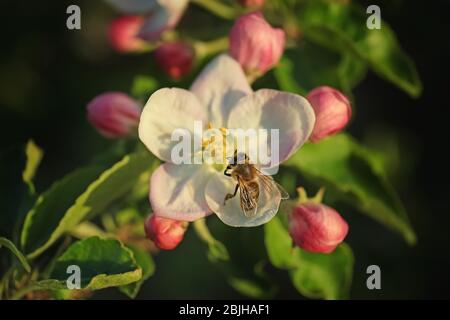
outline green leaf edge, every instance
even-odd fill
[[[13,242],[6,238],[2,237],[0,237],[0,248],[3,246],[9,249],[17,258],[20,262],[24,269],[29,273],[31,272],[31,268],[26,258],[17,248],[14,244]]]
[[[124,158],[108,169],[102,172],[98,178],[95,181],[88,185],[87,189],[76,199],[74,204],[68,209],[56,228],[53,232],[50,237],[43,245],[27,255],[29,259],[35,258],[45,251],[47,249],[62,235],[84,219],[90,212],[86,212],[76,223],[70,223],[70,213],[77,210],[81,206],[83,206],[84,201],[91,193],[99,185],[119,168],[127,164],[130,160],[132,156],[142,156],[142,154],[133,154],[122,157]],[[26,231],[30,226],[32,222],[32,218],[34,211],[34,207],[27,215],[22,234],[22,246],[26,241]],[[45,195],[39,197],[37,204],[41,201],[43,201]],[[59,183],[57,182],[50,190],[49,192]],[[149,163],[149,168],[152,166]]]
[[[93,238],[97,238],[101,240],[112,241],[117,242],[124,251],[127,252],[137,268],[133,271],[126,272],[124,273],[111,275],[103,274],[99,274],[95,276],[90,280],[89,284],[80,290],[98,290],[111,287],[115,287],[129,284],[141,280],[142,276],[142,270],[137,264],[132,251],[128,248],[120,241],[116,239],[112,238],[106,238],[95,236],[89,238],[83,239],[85,240]],[[68,289],[65,281],[58,280],[54,279],[45,279],[47,280],[42,280],[35,283],[35,286],[39,289],[55,290],[62,289]],[[105,279],[108,279],[108,285],[104,285]],[[125,277],[127,279],[125,282],[119,280]],[[76,244],[84,240],[80,240],[74,244]],[[65,254],[63,253],[60,258]],[[67,250],[71,248],[69,247]]]

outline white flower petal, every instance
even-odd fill
[[[177,145],[180,141],[172,141],[172,135],[175,129],[186,129],[192,139],[194,138],[193,132],[194,126],[194,121],[202,121],[206,126],[206,110],[199,102],[195,95],[188,91],[183,89],[173,88],[163,88],[152,94],[145,106],[142,112],[139,125],[139,138],[151,152],[164,161],[171,162],[171,154],[173,146]],[[191,149],[195,152],[193,144],[191,140]]]
[[[214,172],[210,167],[203,165],[177,165],[166,163],[156,169],[152,175],[150,183],[150,200],[153,211],[160,216],[177,220],[188,221],[193,221],[209,215],[211,212],[206,202],[205,195],[205,189],[208,181]]]
[[[315,121],[315,117],[313,109],[307,100],[299,95],[268,89],[261,89],[241,99],[231,111],[228,122],[228,128],[255,129],[279,129],[279,161],[270,163],[270,167],[274,167],[285,160],[290,156],[307,140],[313,129]],[[270,152],[271,139],[267,139],[267,148]],[[270,130],[267,134],[270,136]]]
[[[222,54],[210,62],[200,74],[192,85],[190,90],[199,98],[203,105],[208,107],[209,115],[210,120],[215,127],[222,127],[227,123],[227,119],[230,111],[240,98],[252,92],[252,90],[241,67],[236,60],[225,54]]]
[[[219,218],[226,224],[235,227],[249,227],[261,225],[271,220],[278,210],[281,199],[280,192],[275,188],[270,195],[264,188],[260,188],[260,195],[258,201],[258,207],[257,214],[253,217],[246,217],[240,206],[240,190],[234,198],[228,200],[224,206],[224,198],[229,193],[233,193],[236,185],[236,181],[230,177],[225,176],[223,173],[215,173],[211,178],[207,184],[205,197],[208,205],[211,210],[216,213]]]
[[[158,5],[152,12],[146,20],[139,33],[139,37],[151,41],[156,40],[160,37],[161,33],[165,31],[173,28],[177,25],[185,10],[188,4],[188,0],[159,0]]]

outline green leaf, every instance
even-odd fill
[[[142,250],[136,247],[129,246],[129,249],[133,252],[134,258],[137,264],[142,270],[142,278],[136,282],[131,283],[121,287],[118,289],[129,297],[133,299],[136,297],[144,281],[151,277],[154,273],[155,269],[155,265],[150,253]]]
[[[209,260],[212,262],[229,260],[229,254],[227,248],[223,244],[223,243],[214,238],[210,232],[208,228],[204,219],[200,219],[193,222],[194,229],[201,240],[208,245],[208,251],[207,255]]]
[[[266,263],[265,261],[261,261],[255,265],[254,270],[254,274],[249,276],[243,277],[236,275],[232,274],[228,274],[228,282],[230,285],[232,287],[241,294],[254,299],[268,299],[273,298],[277,291],[278,290],[275,284],[269,277],[265,271],[264,267]]]
[[[28,214],[22,234],[22,243],[29,257],[33,258],[39,255],[55,242],[60,236],[69,231],[85,219],[94,215],[105,209],[112,203],[130,191],[142,173],[150,169],[153,163],[153,157],[146,152],[126,156],[120,161],[99,176],[98,168],[83,170],[67,177],[55,185],[39,199],[36,205]],[[88,184],[96,178],[95,182]]]
[[[14,229],[20,222],[28,208],[25,208],[32,197],[30,185],[28,185],[23,181],[22,174],[25,167],[26,159],[25,151],[22,145],[18,147],[13,147],[0,151],[0,192],[2,200],[0,202],[0,235],[4,236],[11,239],[16,240],[13,234]]]
[[[396,85],[415,98],[421,94],[422,86],[417,71],[413,62],[402,50],[392,29],[383,21],[380,29],[369,30],[366,26],[367,15],[362,7],[354,3],[348,4],[342,4],[335,2],[318,0],[308,2],[299,12],[299,26],[306,38],[343,54],[349,54],[368,63],[372,70],[382,77]]]
[[[14,244],[14,243],[7,239],[3,237],[0,237],[0,248],[3,246],[9,249],[18,259],[26,271],[29,272],[31,271],[31,268],[27,260],[24,255],[20,252]]]
[[[269,222],[264,225],[265,234],[264,235],[265,245],[270,262],[276,267],[282,269],[294,269],[298,266],[299,252],[293,245],[292,239],[286,230],[285,226],[283,226],[282,222],[278,216],[276,216]]]
[[[326,85],[334,87],[343,91],[347,94],[350,94],[351,89],[361,80],[366,73],[366,66],[364,62],[357,59],[352,58],[348,55],[341,55],[324,48],[308,41],[303,41],[297,48],[287,50],[274,72],[276,78],[281,90],[297,93],[305,96],[309,91],[318,86]]]
[[[208,247],[207,255],[208,259],[221,273],[230,285],[230,286],[243,295],[253,298],[266,299],[273,297],[277,289],[275,285],[264,271],[264,267],[265,261],[251,262],[250,270],[246,269],[247,265],[243,266],[242,261],[239,257],[234,256],[235,258],[231,260],[229,251],[225,245],[220,241],[213,237],[204,219],[200,219],[193,223],[194,230],[198,236]],[[220,222],[220,227],[226,226]],[[242,245],[239,245],[239,249],[242,250]]]
[[[406,241],[411,244],[416,243],[416,236],[411,226],[404,208],[398,196],[392,186],[387,180],[378,156],[370,150],[360,145],[352,138],[344,133],[323,140],[314,144],[310,143],[303,146],[301,150],[288,160],[285,164],[299,170],[305,177],[310,179],[320,186],[326,186],[328,192],[333,192],[341,199],[380,222],[403,235]]]
[[[133,257],[133,253],[120,242],[113,239],[104,239],[97,237],[91,237],[77,242],[70,246],[57,260],[54,268],[50,275],[51,279],[39,281],[36,285],[43,289],[67,289],[66,282],[71,273],[67,273],[68,266],[75,265],[80,268],[81,284],[81,289],[96,290],[111,287],[126,285],[140,280],[142,276],[142,270],[136,263]]]
[[[298,268],[290,271],[291,278],[294,285],[301,294],[307,297],[312,298],[339,299],[347,299],[351,283],[354,260],[352,252],[350,248],[347,244],[343,243],[336,248],[332,253],[328,254],[309,253],[303,250],[298,250],[300,253]]]
[[[131,90],[131,94],[135,97],[137,98],[148,99],[148,98],[158,87],[158,82],[152,77],[144,75],[139,75],[134,78]]]
[[[26,217],[21,236],[21,245],[26,253],[32,253],[43,246],[48,247],[46,243],[60,223],[64,216],[66,211],[71,207],[77,198],[100,173],[103,169],[98,166],[94,166],[77,170],[52,185],[49,190],[42,194],[37,200],[33,208],[28,213]],[[31,257],[38,254],[30,254],[29,257]]]
[[[31,182],[41,161],[43,157],[43,151],[35,144],[33,140],[29,140],[26,146],[26,150],[25,150],[27,158],[26,166],[23,172],[23,180],[28,183]]]
[[[291,238],[286,228],[283,224],[279,214],[265,225],[265,243],[267,252],[271,263],[276,267],[282,269],[288,269],[294,285],[302,295],[312,298],[339,299],[347,298],[350,287],[354,260],[352,252],[349,246],[345,244],[341,244],[330,254],[323,254],[309,253],[297,247],[293,247]]]

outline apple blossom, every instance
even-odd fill
[[[188,0],[105,0],[122,12],[133,14],[143,14],[146,18],[144,23],[138,35],[145,40],[158,40],[163,32],[171,29],[175,27],[186,9],[188,4]]]
[[[121,52],[134,52],[144,48],[146,44],[144,40],[143,40],[137,36],[141,27],[142,27],[144,20],[141,16],[128,15],[130,16],[123,16],[115,19],[111,22],[108,30],[108,34],[109,40],[112,46],[116,51]]]
[[[120,138],[128,135],[137,127],[140,115],[140,108],[137,102],[126,94],[119,92],[107,92],[96,97],[87,104],[87,117],[89,121],[99,132],[99,133],[108,138]]]
[[[160,217],[155,214],[151,214],[147,219],[144,225],[146,234],[149,239],[152,240],[159,249],[167,250],[171,250],[177,247],[183,239],[188,226],[188,223],[184,221],[179,221],[171,219]]]
[[[281,57],[284,50],[285,40],[285,34],[283,30],[278,28],[273,28],[269,25],[260,12],[254,12],[238,18],[231,30],[229,35],[230,45],[230,55],[237,60],[248,74],[253,75],[253,74],[260,75],[267,71],[277,64]]]
[[[350,103],[346,96],[336,89],[326,86],[322,86],[314,89],[308,94],[307,98],[314,110],[316,117],[316,121],[315,126],[310,138],[312,142],[316,142],[326,137],[337,133],[343,129],[347,124],[351,117],[352,111]]]
[[[155,60],[159,67],[172,78],[177,79],[186,74],[191,70],[193,60],[194,52],[192,48],[186,44],[182,42],[168,42],[164,43],[156,49],[154,54]]]
[[[348,225],[336,210],[326,205],[310,201],[295,206],[289,217],[289,232],[295,244],[304,250],[315,253],[331,253],[344,239],[348,232]]]
[[[264,89],[253,92],[247,81],[240,65],[228,55],[222,54],[209,63],[192,85],[190,91],[177,88],[164,88],[153,93],[144,107],[139,124],[139,138],[153,154],[165,162],[155,170],[151,177],[149,198],[153,209],[159,216],[178,220],[193,221],[214,213],[225,223],[232,226],[255,226],[268,222],[276,213],[282,197],[278,190],[270,194],[262,189],[258,201],[258,214],[252,217],[245,217],[240,207],[238,196],[223,204],[225,195],[233,190],[236,184],[234,180],[224,175],[223,171],[224,167],[208,163],[196,164],[174,164],[172,158],[172,150],[178,143],[172,139],[173,132],[181,128],[189,132],[193,132],[195,123],[200,121],[206,129],[212,127],[225,131],[229,129],[279,129],[279,162],[270,164],[274,166],[290,157],[308,138],[313,128],[315,119],[313,110],[306,99],[298,95],[268,89]],[[203,143],[200,148],[194,148],[193,155],[200,151],[212,141],[202,139]],[[270,151],[269,140],[263,142]]]

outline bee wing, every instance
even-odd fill
[[[240,206],[243,211],[245,216],[248,217],[253,217],[256,215],[257,211],[257,206],[258,198],[256,198],[252,196],[253,192],[249,189],[247,185],[241,181],[242,180],[238,178],[238,182],[240,193]]]
[[[273,193],[277,188],[280,193],[281,199],[284,200],[289,199],[289,195],[287,191],[279,184],[275,181],[273,179],[271,176],[265,175],[260,171],[258,169],[259,179],[260,183],[263,187],[268,193]]]

